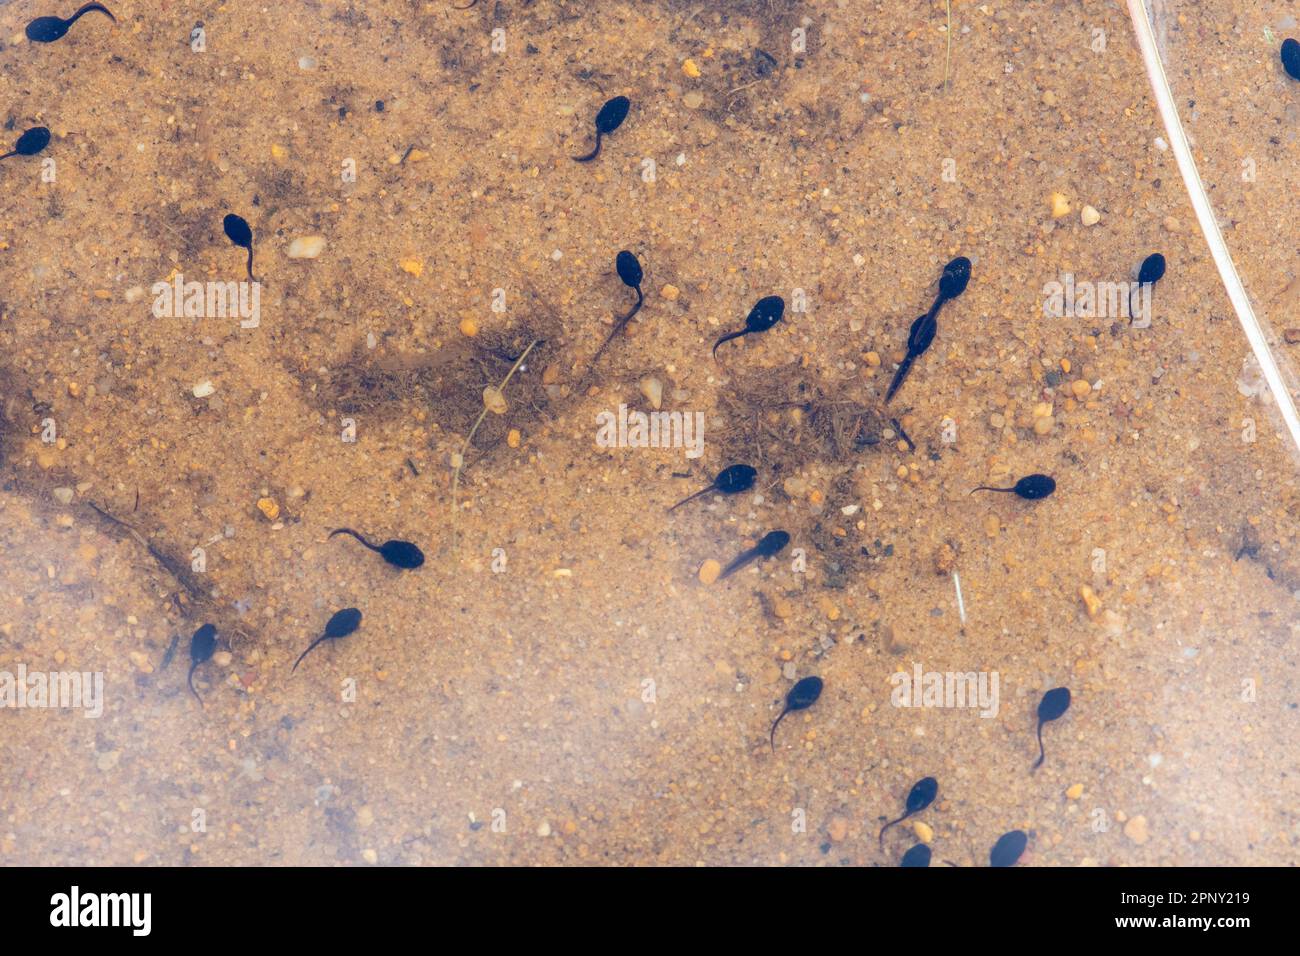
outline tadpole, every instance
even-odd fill
[[[1071,700],[1071,693],[1067,687],[1059,687],[1047,691],[1041,700],[1037,710],[1038,721],[1037,732],[1037,738],[1040,749],[1040,755],[1032,769],[1036,769],[1044,762],[1045,756],[1042,737],[1042,730],[1045,723],[1058,719],[1068,710]]]
[[[717,348],[725,342],[748,334],[766,331],[776,324],[783,316],[785,305],[783,298],[777,295],[761,298],[753,307],[747,317],[744,329],[724,335],[715,342],[712,350],[715,361]]]
[[[1027,842],[1027,835],[1022,830],[1013,830],[1002,835],[996,842],[990,852],[990,867],[1009,867],[1014,865],[1019,859],[1025,850]]]
[[[400,540],[389,540],[380,546],[375,546],[359,533],[349,528],[341,528],[332,531],[328,537],[332,538],[337,535],[344,534],[352,536],[366,547],[382,556],[386,562],[400,569],[414,569],[420,567],[425,561],[422,551],[413,543]]]
[[[600,152],[603,136],[611,134],[622,124],[630,109],[630,100],[625,96],[616,96],[605,103],[598,112],[595,119],[596,138],[594,147],[591,153],[580,157],[570,157],[579,162],[587,162],[596,158]]]
[[[712,492],[728,495],[744,492],[752,487],[756,478],[757,470],[747,464],[735,464],[727,467],[720,471],[710,486],[683,499],[668,509],[668,513],[689,502]]]
[[[1166,271],[1166,259],[1161,253],[1153,253],[1146,258],[1140,266],[1137,281],[1137,287],[1133,289],[1130,298],[1130,317],[1136,315],[1132,300],[1141,290],[1143,286],[1153,285],[1163,277]]]
[[[234,245],[248,250],[247,268],[249,280],[254,281],[252,268],[253,262],[253,237],[251,228],[247,221],[235,214],[227,214],[223,221],[223,227],[226,235]]]
[[[778,530],[769,532],[763,536],[754,547],[743,552],[734,559],[721,573],[719,580],[724,579],[758,558],[765,558],[773,556],[781,551],[789,543],[790,535],[784,531]]]
[[[296,661],[292,669],[294,672],[304,658],[317,646],[327,640],[337,639],[350,635],[358,629],[362,618],[362,612],[355,608],[345,608],[333,614],[327,623],[323,634],[311,643]]]
[[[190,648],[191,666],[189,670],[187,681],[189,688],[202,707],[204,703],[193,686],[193,676],[196,669],[199,665],[211,659],[216,648],[217,636],[217,629],[213,624],[205,623],[198,628],[192,636]]]
[[[918,843],[905,852],[900,862],[899,867],[929,867],[932,855],[930,847],[923,843]]]
[[[22,156],[31,156],[40,152],[49,144],[51,137],[50,129],[43,127],[33,127],[22,133],[16,142],[13,150],[0,156],[1,160],[17,155]]]
[[[26,35],[29,41],[48,43],[62,38],[79,18],[90,12],[100,12],[116,23],[115,17],[103,4],[91,2],[84,5],[66,20],[56,16],[39,17],[30,21],[26,28]]]
[[[635,290],[637,297],[636,303],[627,314],[615,317],[614,327],[593,357],[589,365],[593,365],[616,335],[625,328],[629,321],[638,313],[644,302],[642,287],[643,273],[641,265],[635,255],[629,251],[619,251],[616,257],[616,270],[619,277],[626,286]]]
[[[1055,491],[1056,481],[1048,475],[1034,474],[1019,479],[1011,488],[999,488],[988,486],[979,486],[971,490],[971,495],[977,491],[988,491],[1013,493],[1025,500],[1036,500],[1044,498],[1050,495]]]
[[[770,744],[774,753],[774,737],[777,727],[787,713],[806,709],[817,701],[823,689],[823,682],[820,677],[810,676],[797,681],[788,693],[784,708],[772,725],[770,736]]]
[[[932,777],[921,778],[913,787],[906,798],[904,814],[897,819],[887,822],[882,828],[879,835],[879,842],[883,848],[883,833],[892,826],[927,808],[933,801],[937,794],[938,784],[936,778]]]
[[[971,275],[971,261],[962,255],[950,261],[944,268],[939,281],[939,289],[934,302],[928,312],[914,320],[909,331],[906,356],[900,365],[886,393],[884,401],[887,405],[901,386],[915,360],[930,347],[937,331],[937,316],[945,303],[960,296],[967,288]]]

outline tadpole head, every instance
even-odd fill
[[[1300,80],[1300,43],[1291,37],[1282,42],[1280,54],[1282,63],[1287,74],[1293,79]]]
[[[224,217],[223,224],[225,233],[232,243],[239,247],[250,248],[252,244],[252,231],[247,221],[235,214],[228,214]]]
[[[193,663],[203,663],[211,658],[215,650],[217,638],[217,629],[212,623],[205,623],[196,630],[191,638],[190,654]]]
[[[1012,489],[1019,497],[1029,500],[1036,500],[1044,498],[1052,494],[1056,488],[1056,481],[1048,475],[1036,474],[1022,477]]]
[[[959,296],[965,291],[971,276],[971,261],[963,256],[954,259],[945,266],[939,283],[940,295],[945,299],[953,299]]]
[[[723,469],[717,476],[714,483],[716,490],[724,494],[733,494],[742,492],[752,487],[755,481],[757,473],[753,467],[745,464],[736,464]]]
[[[22,133],[15,145],[14,152],[20,155],[29,156],[39,153],[47,146],[51,138],[50,130],[45,127],[33,127]]]
[[[325,635],[331,638],[337,638],[349,635],[358,629],[362,616],[360,609],[353,608],[345,608],[335,613],[326,624]]]
[[[70,26],[70,22],[56,16],[44,16],[31,20],[26,28],[26,35],[29,41],[46,43],[56,41],[66,34]]]
[[[759,554],[765,557],[770,557],[781,551],[788,543],[790,539],[790,534],[784,531],[778,530],[767,533],[757,544],[756,548]]]
[[[618,276],[625,285],[634,289],[639,289],[643,279],[643,271],[638,259],[632,252],[624,250],[618,253],[616,259],[616,268]]]
[[[929,867],[931,859],[931,849],[925,843],[919,843],[910,848],[903,856],[900,862],[900,867]]]
[[[1071,701],[1071,693],[1067,687],[1059,687],[1050,690],[1045,693],[1038,707],[1037,714],[1040,723],[1052,721],[1062,716],[1069,708]]]
[[[410,542],[394,540],[385,543],[380,549],[382,557],[389,563],[401,569],[414,569],[422,566],[425,560],[425,556],[419,547]]]
[[[1002,835],[995,844],[990,853],[990,866],[995,867],[1009,867],[1015,864],[1023,853],[1027,844],[1027,836],[1023,831],[1014,830]]]
[[[596,129],[602,134],[609,134],[616,130],[623,122],[628,114],[630,107],[630,100],[625,96],[616,96],[605,103],[597,114],[595,120]]]
[[[1139,271],[1138,282],[1144,284],[1157,282],[1164,276],[1166,269],[1166,259],[1161,253],[1153,253],[1144,260]]]
[[[936,778],[932,777],[926,777],[917,782],[910,791],[906,801],[906,808],[909,813],[915,813],[928,807],[933,801],[937,795],[938,785]]]
[[[821,677],[811,676],[802,679],[793,686],[787,695],[786,705],[789,710],[801,710],[809,707],[818,700],[824,685]]]
[[[785,305],[783,298],[776,295],[761,298],[752,308],[746,319],[746,331],[751,332],[761,332],[769,329],[779,321],[783,316]]]

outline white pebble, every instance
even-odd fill
[[[307,236],[294,239],[289,246],[288,255],[290,259],[316,259],[323,250],[326,244],[325,238],[320,236]]]
[[[197,398],[204,398],[213,394],[216,390],[214,384],[209,380],[205,380],[193,386],[192,393]]]

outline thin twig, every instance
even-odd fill
[[[486,403],[473,425],[460,450],[454,458],[452,493],[452,538],[453,552],[458,551],[458,541],[456,520],[459,509],[457,499],[459,479],[465,463],[465,455],[474,436],[489,410]],[[541,339],[534,339],[518,358],[497,388],[498,392],[503,394],[509,381],[524,362],[529,354],[539,343]]]

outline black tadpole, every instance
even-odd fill
[[[971,275],[971,261],[963,256],[951,260],[944,268],[939,283],[939,289],[934,302],[928,312],[914,320],[909,331],[906,356],[896,372],[883,402],[888,403],[900,388],[915,360],[929,348],[936,335],[938,314],[945,303],[960,296],[967,288]]]
[[[215,626],[209,623],[205,623],[196,630],[192,636],[190,648],[191,666],[189,670],[187,681],[189,688],[197,701],[203,706],[203,702],[194,687],[193,681],[194,672],[199,665],[211,659],[215,650],[217,638],[217,630]]]
[[[774,752],[774,737],[777,726],[788,712],[806,709],[817,701],[823,689],[823,682],[819,677],[811,676],[802,679],[795,684],[787,694],[785,707],[773,723],[770,734],[770,744]]]
[[[781,296],[773,295],[760,299],[751,310],[747,317],[744,329],[724,335],[717,340],[712,349],[715,360],[717,348],[725,342],[748,334],[766,331],[776,324],[783,316],[785,304]]]
[[[253,237],[251,228],[246,220],[236,214],[227,214],[223,221],[223,227],[226,235],[234,245],[248,250],[247,268],[249,280],[253,281]]]
[[[380,546],[374,545],[359,533],[349,528],[341,528],[332,531],[328,537],[332,538],[337,535],[344,534],[352,536],[366,547],[382,556],[386,562],[400,569],[414,569],[421,566],[425,559],[421,550],[411,542],[399,540],[389,540]]]
[[[937,796],[938,784],[935,777],[926,777],[917,782],[912,788],[906,799],[904,814],[897,819],[887,822],[882,828],[879,835],[879,841],[882,847],[884,832],[892,826],[927,808]]]
[[[1027,836],[1023,831],[1013,830],[1002,835],[997,841],[990,852],[990,867],[1009,867],[1014,865],[1023,853],[1027,844]]]
[[[1136,288],[1132,290],[1130,297],[1130,319],[1135,315],[1135,311],[1132,300],[1141,290],[1145,286],[1152,286],[1164,276],[1166,271],[1166,259],[1161,253],[1153,253],[1144,260],[1139,269]]]
[[[74,13],[72,17],[65,19],[55,16],[39,17],[30,21],[26,28],[26,36],[30,41],[48,43],[62,38],[79,18],[90,12],[100,12],[116,23],[115,16],[100,3],[87,3]]]
[[[907,850],[901,860],[899,866],[904,868],[911,867],[917,867],[926,868],[930,865],[932,853],[930,847],[923,843],[919,843]]]
[[[1300,80],[1300,44],[1294,38],[1288,38],[1282,42],[1280,54],[1281,61],[1286,73],[1293,79]]]
[[[601,150],[602,137],[612,133],[622,124],[630,109],[630,100],[625,96],[616,96],[605,103],[596,115],[595,122],[596,135],[595,144],[592,152],[584,156],[571,158],[579,162],[587,162],[596,158]]]
[[[49,144],[51,137],[50,129],[43,127],[33,127],[22,133],[16,142],[13,150],[0,156],[0,160],[16,155],[23,156],[31,156],[40,152]]]
[[[681,506],[704,495],[714,492],[729,495],[744,492],[752,487],[756,478],[757,470],[747,464],[736,464],[723,469],[716,477],[710,486],[683,499],[668,509],[669,514]]]
[[[624,315],[615,317],[614,327],[593,357],[589,365],[593,365],[613,339],[641,309],[644,299],[642,290],[643,272],[637,257],[629,251],[619,251],[616,257],[616,271],[621,281],[630,288],[634,289],[637,295],[637,301],[630,311]]]
[[[1056,490],[1056,481],[1048,475],[1034,474],[1020,478],[1012,488],[999,488],[988,486],[979,486],[971,490],[971,494],[980,491],[1009,492],[1027,500],[1038,500],[1049,496]]]
[[[1037,712],[1038,719],[1037,738],[1040,749],[1040,755],[1032,769],[1036,769],[1044,762],[1045,756],[1042,737],[1042,728],[1045,723],[1058,719],[1068,710],[1071,700],[1071,693],[1067,687],[1059,687],[1047,691],[1040,702]]]
[[[770,557],[781,551],[789,542],[790,536],[787,532],[778,530],[767,533],[754,547],[743,552],[734,559],[721,573],[719,580],[726,578],[756,559]]]
[[[361,611],[355,608],[345,608],[332,615],[326,626],[324,633],[309,645],[296,661],[292,669],[294,672],[301,662],[313,649],[324,641],[341,638],[349,635],[356,631],[360,624],[362,617]]]

